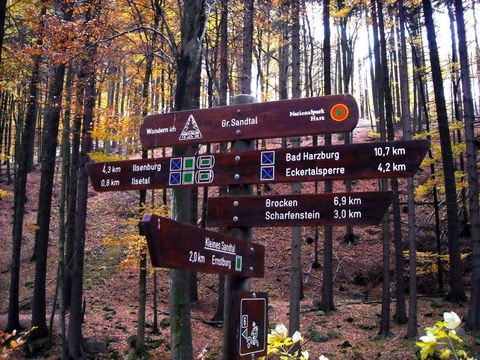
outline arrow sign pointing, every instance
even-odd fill
[[[95,191],[110,191],[184,187],[217,186],[240,184],[279,183],[351,179],[365,179],[414,176],[429,146],[428,140],[412,140],[410,141],[378,142],[361,144],[335,145],[289,149],[277,149],[236,153],[224,153],[184,157],[135,160],[88,164],[87,170]]]
[[[155,267],[186,269],[192,271],[230,275],[241,277],[264,277],[264,266],[265,248],[257,244],[250,245],[244,240],[236,240],[222,234],[200,228],[155,215],[147,214],[142,219],[141,224],[146,237],[152,264]]]
[[[209,198],[207,218],[208,226],[219,227],[235,226],[260,227],[264,226],[281,227],[331,225],[375,225],[380,223],[392,200],[393,192],[354,192],[350,193],[320,194],[285,195],[244,197],[240,196]]]
[[[140,130],[140,136],[143,147],[150,149],[165,146],[219,142],[244,139],[254,139],[280,137],[348,132],[353,130],[357,124],[359,116],[358,106],[352,95],[345,94],[318,97],[239,105],[227,106],[205,109],[174,112],[163,114],[149,115],[144,118]]]

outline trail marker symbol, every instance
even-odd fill
[[[200,139],[202,138],[202,134],[193,116],[193,114],[190,114],[186,123],[180,135],[179,140],[189,140]]]

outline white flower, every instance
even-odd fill
[[[420,341],[424,342],[425,343],[436,343],[437,339],[436,338],[433,334],[429,332],[427,335],[420,337]]]
[[[303,351],[301,352],[303,359],[307,360],[309,359],[309,355],[308,351]]]
[[[451,330],[456,328],[460,325],[461,321],[461,320],[455,312],[451,311],[452,312],[444,312],[443,317],[444,315],[444,320],[446,323],[446,328],[451,329]]]
[[[319,360],[330,360],[328,358],[323,355],[322,354],[319,358]]]
[[[299,331],[297,331],[293,334],[292,338],[292,341],[295,343],[301,341],[303,341],[303,339]]]
[[[279,324],[275,327],[274,332],[278,335],[280,335],[284,337],[285,339],[288,335],[288,329],[283,324]]]

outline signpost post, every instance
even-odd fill
[[[354,98],[350,94],[326,96],[259,103],[254,103],[246,101],[229,106],[187,111],[172,112],[164,114],[148,115],[143,120],[140,131],[140,136],[143,147],[149,149],[165,146],[194,144],[279,137],[350,132],[356,127],[359,117],[358,106]],[[242,100],[248,96],[242,95]]]
[[[267,226],[280,227],[333,225],[337,226],[346,225],[375,225],[380,223],[392,200],[393,192],[352,192],[350,193],[306,194],[245,197],[225,197],[209,198],[207,220],[208,226],[221,227],[237,225],[242,226],[263,227]]]

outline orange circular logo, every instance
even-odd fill
[[[335,121],[336,121],[340,122],[345,120],[348,116],[349,115],[349,111],[348,107],[344,104],[335,104],[331,109],[330,113],[330,117]]]

